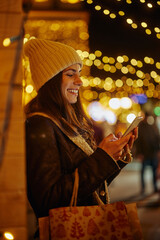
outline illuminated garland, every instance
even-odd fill
[[[91,0],[87,0],[86,3],[91,5],[92,4],[94,5],[94,9],[97,11],[102,11],[102,13],[106,16],[111,17],[109,18],[114,19],[118,16],[117,15],[121,17],[124,17],[126,22],[134,29],[137,29],[138,27],[138,24],[132,21],[134,20],[130,19],[132,18],[126,17],[125,18],[126,14],[124,11],[119,11],[116,13],[114,13],[116,12],[109,9],[104,8],[106,9],[104,9],[102,5],[97,5]],[[141,22],[139,25],[140,26],[145,29],[145,33],[148,35],[151,35],[153,30],[154,30],[154,31],[156,35],[157,39],[160,39],[160,28],[158,27],[154,27],[154,28],[152,31],[149,27],[148,29],[148,24],[145,22]]]
[[[115,73],[117,70],[121,71],[125,75],[129,73],[132,74],[136,74],[137,77],[141,79],[146,79],[146,78],[150,80],[152,78],[155,82],[156,83],[160,83],[160,75],[157,74],[157,72],[152,70],[150,73],[145,73],[141,70],[138,69],[137,72],[135,67],[142,68],[144,64],[143,62],[139,60],[133,59],[130,60],[131,65],[129,64],[126,66],[121,63],[126,62],[130,61],[129,60],[128,56],[125,55],[117,57],[117,63],[116,60],[112,57],[102,56],[102,52],[98,50],[95,51],[95,53],[90,53],[86,51],[83,52],[79,50],[76,52],[78,52],[82,59],[85,66],[91,67],[94,64],[97,68],[102,70],[102,69],[107,72]],[[153,58],[145,57],[144,60],[145,64],[154,64],[154,60]],[[158,69],[160,69],[160,62],[156,62],[154,66]],[[102,60],[99,59],[100,56]]]

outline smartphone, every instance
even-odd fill
[[[137,127],[139,123],[143,120],[143,117],[136,117],[133,121],[129,126],[125,132],[124,132],[123,136],[125,136],[129,133],[135,128]]]

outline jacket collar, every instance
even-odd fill
[[[64,130],[61,126],[57,121],[57,120],[52,117],[49,115],[45,113],[39,112],[35,112],[33,113],[32,113],[28,115],[27,114],[27,118],[38,115],[41,116],[48,118],[53,121],[64,134],[75,144],[84,152],[89,156],[90,155],[93,153],[93,150],[85,140],[80,134],[76,136],[71,136],[65,131]]]

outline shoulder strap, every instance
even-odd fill
[[[70,136],[61,126],[56,120],[57,119],[55,119],[49,115],[45,113],[39,112],[35,112],[33,113],[32,113],[28,115],[27,114],[27,118],[38,115],[41,116],[45,117],[53,121],[64,134],[73,142],[84,152],[89,156],[90,155],[93,153],[93,150],[85,140],[80,134],[76,136]]]

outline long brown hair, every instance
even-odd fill
[[[75,104],[71,104],[65,99],[61,93],[62,73],[61,71],[60,73],[55,76],[43,85],[39,90],[37,96],[26,105],[25,110],[26,115],[29,115],[31,113],[38,112],[42,112],[47,114],[54,118],[68,134],[73,136],[78,134],[76,132],[80,133],[93,148],[95,147],[94,134],[94,133],[91,120],[87,117],[83,109],[80,99],[79,95]]]

